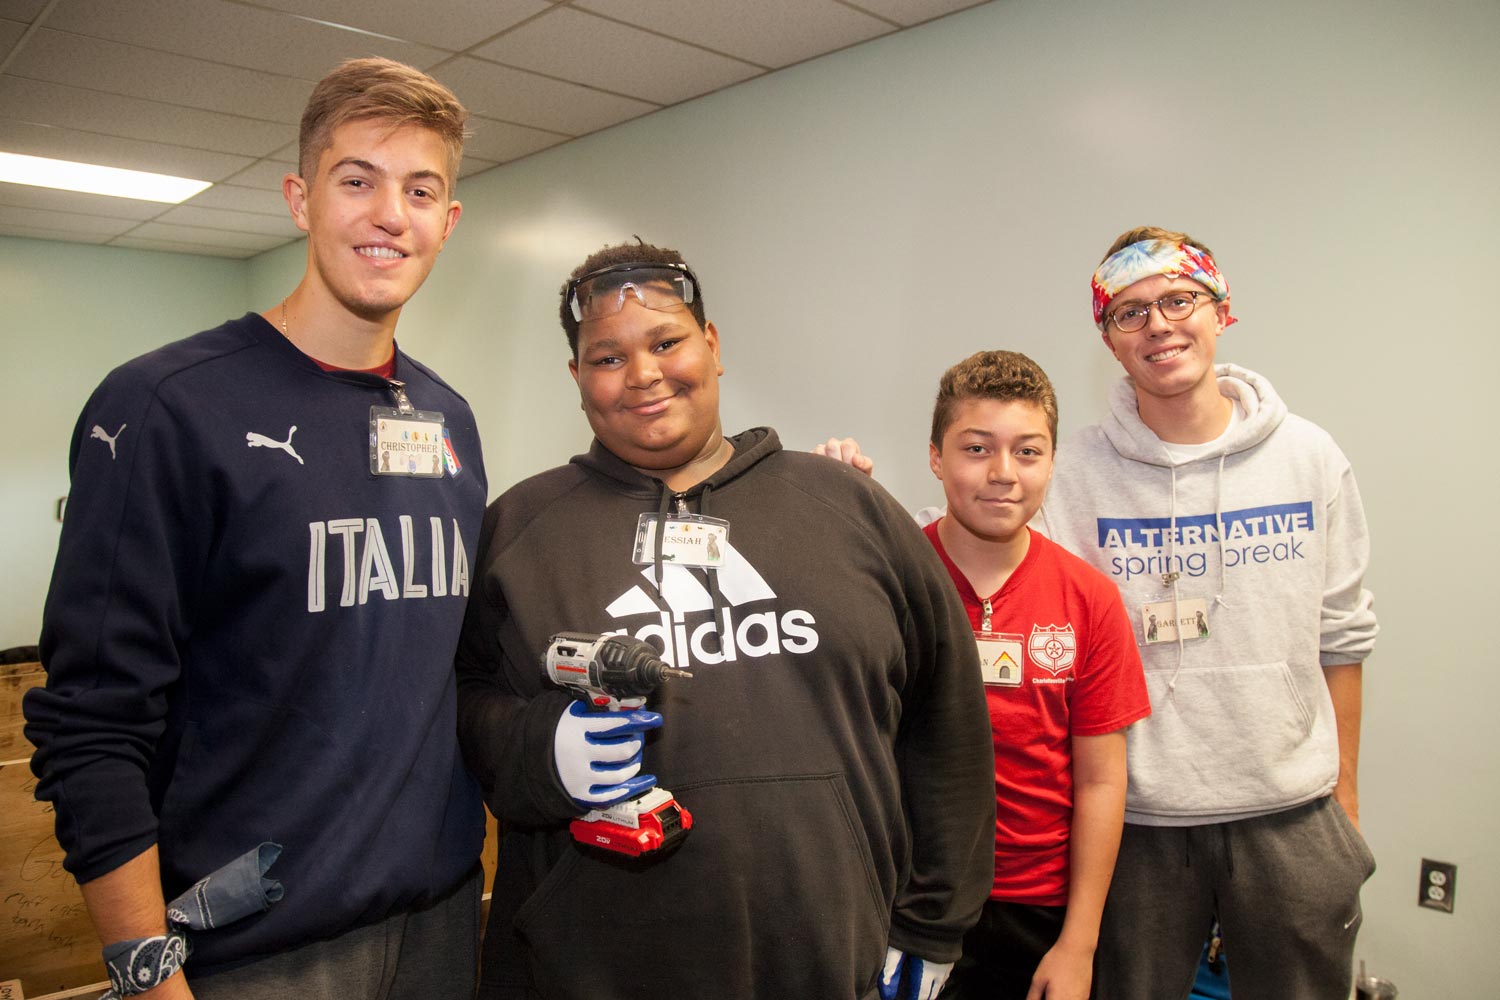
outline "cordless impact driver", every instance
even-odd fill
[[[546,675],[596,712],[640,709],[648,696],[668,678],[690,678],[692,673],[669,666],[647,642],[622,634],[606,635],[564,632],[551,637],[544,659]],[[643,794],[605,808],[592,810],[570,822],[571,834],[579,843],[636,857],[676,846],[687,834],[693,823],[692,816],[667,790],[655,786]]]

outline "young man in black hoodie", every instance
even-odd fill
[[[573,352],[568,364],[596,438],[589,453],[513,487],[489,508],[459,658],[461,743],[505,831],[485,947],[481,995],[510,998],[709,996],[724,1000],[778,997],[861,998],[908,996],[935,996],[989,889],[994,763],[977,660],[962,607],[937,556],[898,504],[866,476],[811,455],[785,452],[768,427],[726,438],[719,418],[720,335],[706,319],[699,282],[678,253],[646,245],[621,245],[590,256],[563,288],[562,319]],[[560,631],[623,632],[653,643],[669,663],[694,673],[655,692],[651,711],[579,714],[543,674],[541,657],[550,636]],[[572,841],[568,819],[651,786],[658,775],[694,817],[693,829],[674,853],[628,862]],[[689,526],[711,533],[718,553],[691,558],[638,540]]]

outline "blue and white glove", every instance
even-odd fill
[[[907,955],[899,949],[888,947],[879,985],[880,1000],[934,1000],[941,991],[953,968],[954,963],[942,964]]]
[[[558,773],[565,790],[583,811],[600,809],[641,794],[657,784],[655,775],[640,775],[644,731],[659,727],[663,720],[659,713],[643,710],[592,712],[582,702],[574,701],[560,717],[554,735],[554,755]]]

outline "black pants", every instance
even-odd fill
[[[986,902],[978,922],[965,936],[962,953],[941,996],[942,1000],[1024,1000],[1037,966],[1059,937],[1067,908],[1060,906],[1040,906],[991,900]]]

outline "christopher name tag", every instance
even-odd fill
[[[425,478],[442,478],[448,465],[449,448],[445,447],[444,414],[436,412],[414,411],[407,415],[388,407],[372,407],[370,418],[370,453],[371,471],[374,475]]]

